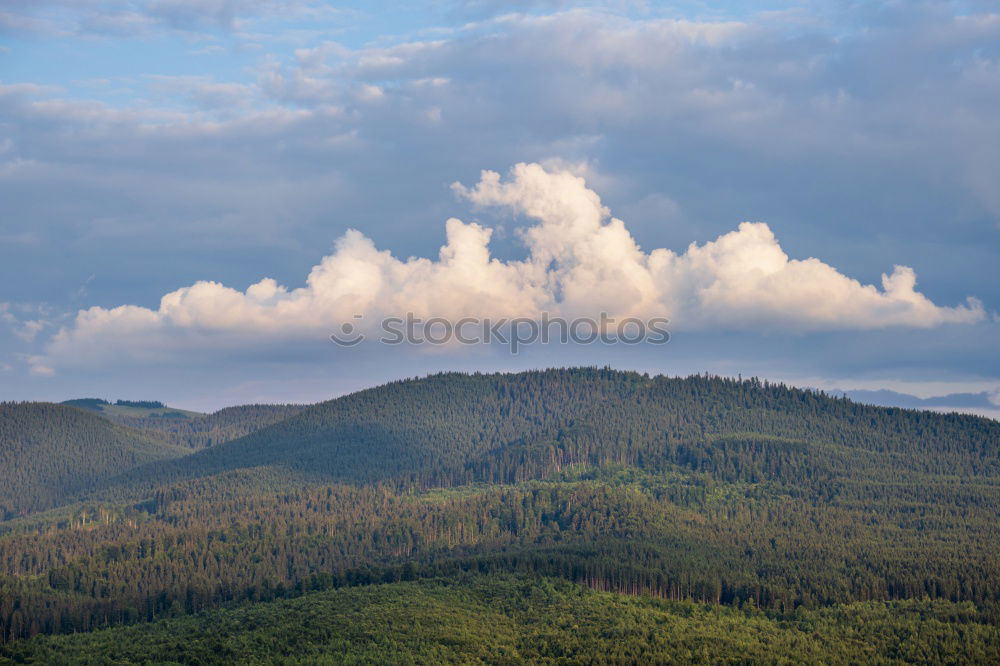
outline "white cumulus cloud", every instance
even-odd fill
[[[372,327],[381,317],[413,314],[422,318],[503,317],[540,317],[542,312],[563,316],[668,317],[674,330],[790,328],[796,330],[867,329],[901,326],[926,328],[948,323],[972,323],[985,317],[982,306],[975,298],[955,307],[938,306],[917,290],[914,270],[900,265],[882,276],[881,286],[863,284],[816,258],[790,259],[766,223],[748,222],[704,245],[691,244],[682,254],[663,248],[646,251],[638,246],[622,220],[614,218],[582,177],[565,169],[518,163],[505,180],[498,172],[484,171],[476,186],[453,185],[458,195],[479,207],[503,207],[532,221],[518,232],[528,252],[523,260],[502,261],[490,255],[491,228],[453,218],[446,221],[446,241],[436,260],[421,258],[398,259],[358,231],[350,230],[336,242],[334,251],[311,270],[303,287],[290,289],[267,277],[243,291],[205,280],[162,296],[158,309],[126,305],[108,309],[96,307],[80,311],[73,322],[53,336],[35,365],[44,370],[110,350],[143,355],[167,355],[197,346],[251,344],[296,338],[323,337],[341,323],[360,321]]]

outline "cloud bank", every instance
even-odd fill
[[[517,230],[527,252],[524,259],[502,261],[490,255],[491,228],[451,217],[445,224],[447,240],[436,259],[395,257],[355,229],[337,239],[334,251],[311,270],[303,287],[290,289],[267,277],[241,291],[213,281],[202,281],[163,295],[157,310],[131,305],[83,310],[48,342],[44,355],[33,359],[39,372],[79,359],[101,356],[103,349],[140,354],[151,348],[164,355],[197,346],[263,343],[289,339],[322,338],[345,321],[374,326],[381,317],[411,314],[421,317],[539,318],[542,312],[564,316],[669,317],[675,330],[730,329],[791,329],[796,330],[873,329],[897,326],[927,328],[949,323],[973,323],[985,317],[982,305],[974,297],[955,307],[938,306],[917,290],[914,270],[900,265],[882,276],[881,287],[863,284],[816,258],[789,259],[766,223],[748,222],[704,245],[691,244],[682,254],[662,247],[648,252],[639,247],[622,220],[613,217],[582,176],[567,169],[520,163],[503,179],[498,172],[483,171],[476,186],[452,185],[457,195],[480,207],[497,207],[527,218],[531,223]]]

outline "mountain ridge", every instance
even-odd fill
[[[310,473],[328,481],[360,483],[379,481],[425,487],[480,482],[507,482],[539,477],[573,463],[625,462],[662,457],[661,444],[672,443],[674,462],[679,461],[676,446],[698,449],[702,440],[740,436],[765,442],[773,437],[817,441],[887,454],[911,453],[923,447],[922,458],[898,461],[913,472],[928,471],[916,463],[919,459],[939,470],[958,464],[947,458],[957,442],[964,442],[969,454],[956,468],[978,473],[995,470],[1000,424],[980,417],[863,405],[825,394],[756,380],[736,380],[698,375],[682,378],[643,375],[596,368],[582,368],[494,374],[445,373],[393,382],[309,406],[297,414],[238,438],[177,460],[156,462],[122,474],[122,484],[145,477],[146,485],[249,467],[275,465]],[[778,448],[773,442],[759,446]]]
[[[50,403],[28,402],[0,402],[0,468],[8,471],[0,477],[0,516],[10,516],[56,506],[87,490],[90,485],[111,475],[150,461],[182,456],[187,452],[149,434],[110,422],[84,409]]]

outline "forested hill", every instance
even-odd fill
[[[365,624],[352,610],[368,593],[308,597],[334,588],[438,578],[457,589],[441,592],[441,611],[453,623],[470,614],[467,573],[483,576],[489,600],[505,593],[495,577],[524,576],[529,589],[545,586],[536,577],[556,577],[596,590],[714,605],[705,641],[766,629],[757,610],[766,614],[769,646],[780,640],[832,663],[868,663],[867,655],[950,663],[992,655],[1000,609],[1000,423],[983,418],[874,407],[780,385],[700,376],[678,379],[593,368],[490,375],[445,374],[397,382],[321,403],[249,435],[174,459],[120,464],[117,476],[72,507],[8,523],[0,534],[0,644],[0,653],[48,664],[47,654],[96,652],[104,660],[155,660],[153,647],[128,652],[141,635],[176,652],[178,630],[196,646],[218,645],[219,654],[237,655],[241,645],[278,645],[260,628],[289,613],[332,614],[341,627]],[[50,481],[117,437],[118,452],[136,445],[129,432],[76,409],[75,426],[54,405],[12,405],[4,447],[38,429],[40,445],[26,461],[44,468]],[[582,635],[578,605],[550,616],[547,601],[523,608],[525,623],[543,633],[524,644],[559,643]],[[216,624],[196,614],[219,605],[263,602],[291,597],[303,603],[248,610],[248,631],[221,644],[206,642]],[[418,634],[407,644],[402,621],[388,625],[382,618],[414,607],[406,601],[396,608],[373,608],[383,644],[435,653],[451,644]],[[35,634],[71,633],[191,614],[186,622],[60,642],[19,643]],[[332,649],[365,650],[326,628],[294,647],[303,662]],[[660,640],[658,612],[635,619],[654,656],[675,649]],[[733,622],[717,607],[727,605],[741,611]],[[894,638],[876,649],[884,631]]]
[[[145,416],[136,416],[107,412],[100,414],[110,421],[137,429],[150,431],[174,444],[190,448],[205,448],[242,437],[254,431],[293,416],[305,409],[306,405],[284,404],[252,404],[225,408],[210,414],[189,416],[175,411]]]
[[[512,483],[558,473],[568,465],[620,463],[657,471],[676,467],[711,472],[723,480],[752,482],[767,479],[817,486],[835,479],[857,479],[890,473],[996,476],[1000,471],[1000,423],[983,418],[867,406],[817,393],[753,380],[743,381],[703,376],[672,378],[601,369],[567,369],[508,374],[444,374],[392,383],[312,406],[297,415],[238,439],[175,461],[149,465],[118,483],[149,485],[247,467],[280,466],[309,473],[320,479],[356,483],[383,481],[418,487],[450,486],[475,482]]]
[[[0,406],[0,518],[51,507],[89,489],[97,481],[149,462],[183,455],[186,451],[143,433],[114,424],[96,415],[74,407],[45,403],[15,403],[3,402]]]

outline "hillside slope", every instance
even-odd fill
[[[205,448],[236,439],[295,415],[305,409],[306,405],[282,404],[252,404],[225,408],[210,414],[198,414],[169,411],[162,415],[150,415],[143,417],[107,412],[100,414],[112,422],[140,430],[151,431],[155,436],[163,438],[173,444],[193,449]]]
[[[567,465],[617,463],[660,469],[679,465],[697,470],[728,459],[727,480],[787,477],[785,481],[815,480],[884,472],[935,473],[996,476],[1000,470],[1000,423],[982,418],[867,406],[809,391],[762,383],[696,376],[682,379],[596,369],[574,369],[491,375],[450,373],[384,385],[309,407],[293,417],[180,460],[150,465],[118,481],[121,488],[134,484],[148,488],[169,481],[255,466],[280,466],[307,472],[322,480],[357,483],[384,481],[428,487],[484,482],[516,482],[557,473]]]
[[[0,403],[0,519],[51,507],[89,489],[97,482],[150,462],[177,457],[187,452],[148,434],[113,424],[95,414],[74,407],[45,403]]]

